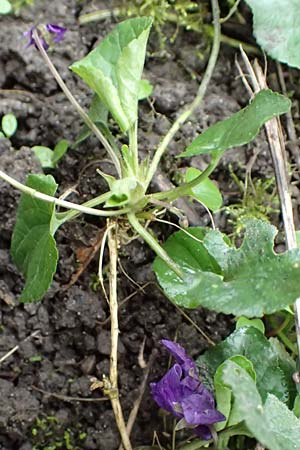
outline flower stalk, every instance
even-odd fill
[[[110,157],[115,167],[119,177],[121,178],[121,167],[120,162],[116,154],[112,148],[108,141],[88,115],[83,109],[77,101],[62,79],[49,57],[40,38],[36,29],[33,29],[33,38],[44,60],[55,79],[62,90],[70,102],[77,111],[82,119],[85,123],[96,136],[102,144],[105,149]]]

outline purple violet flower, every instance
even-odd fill
[[[46,27],[47,31],[55,35],[53,39],[55,43],[58,43],[62,41],[67,30],[67,28],[59,26],[55,24],[47,24]]]
[[[55,24],[48,24],[44,25],[41,25],[37,27],[33,27],[28,31],[23,33],[25,37],[29,37],[29,41],[26,47],[27,48],[33,44],[38,50],[38,48],[33,35],[33,31],[37,28],[42,45],[45,50],[48,50],[49,46],[53,43],[58,43],[62,41],[64,37],[64,35],[67,30],[67,28],[59,26]]]
[[[200,381],[197,368],[195,363],[186,353],[183,347],[176,343],[168,340],[161,340],[162,343],[172,355],[175,358],[176,362],[173,366],[164,376],[159,382],[150,384],[153,397],[158,405],[175,416],[180,419],[181,427],[192,428],[195,433],[203,439],[207,440],[212,437],[211,428],[213,424],[227,419],[215,408],[215,401],[213,395]]]

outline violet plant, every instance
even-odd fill
[[[149,220],[156,220],[166,207],[172,212],[177,212],[171,202],[186,195],[213,208],[207,198],[207,190],[213,199],[221,194],[210,183],[208,178],[227,149],[243,145],[251,141],[268,120],[288,111],[291,103],[289,99],[268,89],[263,89],[255,95],[249,105],[229,118],[212,126],[195,139],[179,157],[184,157],[208,153],[211,161],[202,173],[194,169],[187,174],[185,182],[169,191],[149,193],[149,186],[162,158],[175,134],[200,103],[204,95],[216,64],[220,43],[220,23],[218,1],[212,0],[214,24],[214,38],[209,62],[195,99],[178,117],[155,151],[152,158],[140,159],[138,148],[138,103],[145,85],[142,74],[152,19],[148,17],[130,19],[120,23],[102,42],[83,59],[72,64],[71,70],[82,78],[94,92],[98,115],[92,117],[83,110],[61,78],[47,54],[48,48],[62,39],[67,29],[53,24],[32,28],[28,33],[29,45],[37,48],[60,86],[86,125],[100,140],[114,167],[114,174],[97,173],[107,181],[108,191],[81,205],[56,197],[57,183],[51,175],[29,175],[25,186],[0,170],[0,177],[22,192],[12,243],[12,258],[25,277],[25,284],[20,300],[25,303],[40,300],[51,284],[59,256],[54,236],[59,227],[83,213],[109,219],[104,239],[108,239],[110,262],[109,300],[111,316],[111,363],[109,376],[100,383],[110,399],[125,450],[132,449],[118,394],[117,352],[118,334],[117,272],[118,236],[121,232],[122,223],[118,218],[126,218],[133,231],[143,239],[157,255],[154,268],[159,281],[169,298],[178,305],[193,308],[201,305],[228,314],[251,317],[260,317],[289,307],[299,297],[300,249],[294,249],[277,256],[272,249],[276,228],[267,223],[255,220],[248,222],[242,246],[237,250],[220,231],[200,228],[188,228],[176,233],[162,246],[144,224]],[[237,330],[228,340],[209,350],[206,355],[211,371],[211,384],[215,392],[217,405],[212,394],[203,384],[200,371],[181,347],[169,341],[162,341],[177,361],[162,380],[152,384],[151,389],[156,403],[180,419],[177,429],[187,427],[204,439],[187,445],[185,450],[214,445],[220,450],[225,450],[231,437],[240,434],[256,438],[273,450],[282,450],[281,441],[264,432],[281,417],[287,428],[293,422],[300,443],[299,421],[288,408],[296,408],[297,396],[290,382],[292,370],[296,370],[295,365],[277,342],[270,341],[251,323]],[[253,337],[257,353],[261,358],[265,349],[272,361],[272,376],[277,383],[269,398],[264,381],[259,378],[259,365],[254,364],[255,352],[248,354],[248,347],[242,344],[249,334]],[[111,133],[107,119],[109,113],[129,143],[121,145]],[[264,408],[260,427],[257,426],[258,416],[248,411],[246,395],[248,389],[252,393],[251,404],[257,409]],[[270,415],[274,404],[279,412],[275,418]],[[286,445],[285,450],[296,449]],[[205,186],[206,198],[201,187]],[[269,360],[265,357],[262,366]]]

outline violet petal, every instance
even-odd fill
[[[47,31],[55,35],[54,40],[54,42],[59,43],[64,37],[65,32],[66,34],[67,28],[59,26],[55,24],[47,24],[46,27]]]
[[[189,357],[186,353],[185,349],[177,343],[172,341],[166,340],[161,340],[162,343],[165,347],[172,355],[175,359],[177,363],[181,365],[184,373],[184,375],[189,375],[192,373],[196,375],[198,374],[197,366],[196,365],[192,358]]]
[[[225,417],[220,412],[216,410],[215,406],[214,401],[210,393],[206,390],[202,395],[198,394],[193,394],[186,398],[182,400],[182,405],[184,416],[188,424],[193,425],[211,425],[217,422],[225,421]]]
[[[182,370],[179,364],[175,364],[164,376],[159,382],[150,384],[151,391],[154,399],[159,406],[164,409],[170,412],[178,417],[182,417],[184,415],[178,411],[178,406],[182,399],[182,390],[180,384],[182,374]]]
[[[199,425],[199,426],[193,429],[193,430],[197,436],[204,440],[208,440],[212,438],[212,434],[210,428],[207,426],[203,425]]]

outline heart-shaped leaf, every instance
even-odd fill
[[[195,240],[182,231],[175,233],[165,242],[164,249],[180,268],[183,274],[183,278],[179,278],[162,260],[157,257],[154,263],[154,269],[160,283],[168,297],[177,305],[189,308],[195,308],[201,306],[228,314],[243,315],[249,317],[260,317],[266,314],[271,314],[292,304],[300,294],[300,248],[276,255],[273,250],[274,238],[277,232],[276,228],[266,222],[252,219],[247,221],[244,241],[239,249],[229,246],[225,241],[225,236],[218,231],[207,231],[191,228],[187,231],[197,237],[200,232],[202,242]],[[203,263],[210,260],[210,268]],[[222,268],[216,270],[212,267]]]
[[[260,128],[265,122],[278,115],[286,113],[291,108],[291,103],[289,99],[282,95],[275,93],[270,90],[261,90],[254,98],[249,105],[225,120],[218,122],[210,127],[194,140],[180,156],[192,156],[209,153],[217,153],[221,156],[223,152],[230,148],[240,146],[248,143],[255,138],[258,133]]]
[[[277,339],[268,339],[256,328],[252,326],[248,326],[237,329],[227,338],[215,346],[209,349],[202,355],[197,360],[200,370],[205,372],[210,379],[213,376],[221,365],[229,358],[239,355],[245,356],[253,365],[256,375],[257,388],[264,401],[267,397],[270,392],[292,407],[296,393],[295,384],[293,383],[292,376],[295,371],[295,363]]]
[[[152,22],[151,17],[142,17],[127,20],[118,24],[96,48],[80,61],[74,63],[70,68],[82,78],[99,97],[102,102],[111,113],[124,133],[134,124],[137,119],[137,107],[140,90],[140,83],[145,57],[147,41]]]
[[[51,232],[51,222],[54,212],[54,205],[35,198],[27,194],[22,194],[20,203],[18,208],[17,219],[13,234],[11,249],[13,259],[15,263],[24,276],[26,281],[20,300],[25,303],[36,301],[41,299],[51,284],[56,268],[58,257],[58,253],[55,241]],[[57,185],[53,177],[49,175],[28,175],[26,185],[36,190],[52,196],[56,193]]]

